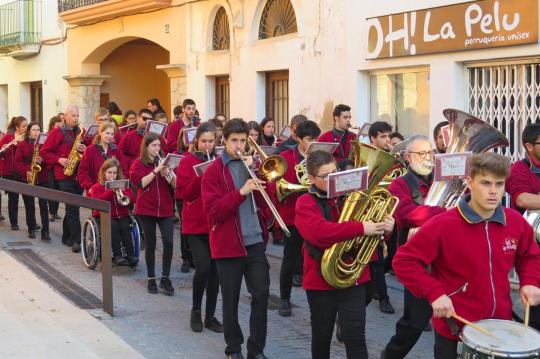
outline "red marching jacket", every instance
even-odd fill
[[[87,192],[88,197],[108,201],[111,203],[111,218],[116,219],[123,218],[129,215],[129,209],[132,205],[134,203],[135,199],[133,192],[130,188],[123,189],[122,191],[125,196],[129,197],[130,201],[130,206],[122,206],[118,203],[117,196],[115,191],[110,189],[106,189],[105,186],[98,182],[93,185],[90,188]],[[92,210],[92,216],[97,217],[100,215],[100,211]]]
[[[21,181],[27,183],[27,174],[30,170],[30,165],[33,157],[34,147],[35,149],[34,141],[24,140],[26,141],[21,141],[17,147],[14,160],[15,170],[21,177]],[[47,166],[43,163],[39,163],[41,170],[38,174],[36,184],[39,184],[48,182],[48,173]]]
[[[239,189],[235,189],[234,181],[230,172],[224,163],[222,157],[214,161],[206,170],[203,176],[201,188],[204,208],[210,228],[210,248],[212,258],[221,258],[244,257],[247,255],[243,242],[239,213],[239,206],[244,200],[248,200],[249,196],[241,196]],[[254,191],[256,203],[259,209],[259,222],[265,222],[262,218],[262,214],[268,207],[266,203],[259,194]],[[266,242],[265,232],[265,228],[262,228],[263,232],[263,238]]]
[[[73,146],[74,141],[76,137],[81,130],[77,127],[70,129],[64,126],[56,128],[50,131],[45,142],[40,148],[41,155],[47,165],[53,166],[54,176],[56,180],[61,180],[74,179],[76,174],[68,177],[64,176],[64,167],[57,161],[61,158],[68,158],[70,152]]]
[[[340,214],[336,199],[325,199],[326,203],[331,207],[331,222],[324,217],[321,209],[311,193],[305,193],[296,201],[296,214],[294,223],[302,238],[312,246],[322,251],[337,243],[356,238],[364,234],[364,228],[362,222],[350,221],[341,223],[337,223]],[[303,247],[304,265],[303,288],[307,290],[333,290],[337,289],[327,283],[321,274],[320,263],[310,255],[305,243]],[[370,280],[370,275],[369,266],[366,266],[363,272],[358,279],[357,284],[361,284]]]
[[[512,320],[512,301],[510,295],[509,275],[514,265],[522,285],[540,286],[540,252],[535,242],[532,228],[517,211],[499,206],[491,218],[486,220],[475,213],[467,203],[470,197],[466,196],[459,202],[458,207],[436,216],[422,226],[416,234],[404,245],[398,249],[393,261],[393,267],[399,280],[417,297],[426,299],[431,303],[443,295],[449,296],[457,314],[472,322],[488,318]],[[439,335],[456,340],[444,318],[433,318],[433,326]],[[431,273],[425,269],[431,264]]]
[[[182,119],[177,119],[169,125],[167,130],[166,145],[169,153],[172,153],[178,150],[178,137],[182,128],[186,127]],[[198,127],[200,123],[199,121],[195,122],[192,122],[192,126]]]
[[[118,148],[125,163],[125,168],[131,168],[132,163],[138,158],[140,157],[140,149],[144,134],[142,131],[137,129],[130,131],[123,136],[118,146]],[[167,149],[165,145],[165,141],[163,137],[161,137],[161,148],[163,153],[166,154],[168,153]]]
[[[204,213],[203,200],[201,194],[201,187],[202,177],[197,177],[193,168],[193,166],[206,162],[192,153],[183,158],[179,166],[177,173],[177,177],[176,188],[184,202],[182,212],[182,234],[206,234],[209,232],[208,221]]]
[[[519,208],[516,204],[516,199],[523,193],[527,193],[536,194],[540,193],[540,169],[537,165],[533,163],[528,159],[514,162],[511,168],[510,174],[506,181],[506,190],[511,197],[512,208],[513,208],[523,213],[525,209]]]
[[[173,210],[173,199],[170,192],[168,183],[159,172],[146,187],[142,189],[142,178],[154,170],[157,166],[153,164],[146,165],[138,158],[132,164],[129,175],[131,183],[137,187],[137,195],[135,205],[135,214],[156,217],[172,217],[174,213]]]
[[[1,171],[0,176],[12,176],[14,173],[13,169],[14,167],[14,158],[18,144],[17,145],[13,145],[0,154],[0,167]],[[13,131],[8,131],[0,140],[0,148],[14,140],[15,137]],[[20,143],[24,141],[18,142]]]
[[[126,175],[128,174],[128,169],[126,161],[122,157],[121,153],[115,144],[109,144],[106,153],[103,153],[103,148],[99,145],[94,144],[86,148],[79,165],[77,176],[80,186],[87,191],[93,186],[98,176],[100,168],[106,159],[114,157],[119,161],[122,172]]]
[[[352,132],[348,131],[346,133],[335,128],[326,132],[319,137],[318,141],[322,142],[341,143],[336,149],[333,154],[336,160],[339,161],[347,158],[351,148],[350,141],[357,139],[357,135]],[[342,137],[345,136],[345,139]]]

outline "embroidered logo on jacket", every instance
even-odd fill
[[[507,253],[509,252],[513,253],[516,251],[517,247],[517,242],[515,239],[511,238],[506,238],[504,241],[503,248],[503,252]]]

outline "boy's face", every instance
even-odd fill
[[[247,133],[231,133],[228,138],[224,140],[225,148],[228,154],[233,158],[239,158],[236,151],[245,152],[247,140]]]
[[[483,211],[488,212],[494,211],[500,203],[505,191],[505,182],[506,178],[497,176],[488,172],[476,174],[474,178],[467,177],[467,186],[471,193],[471,205],[475,206]]]
[[[336,162],[332,162],[327,164],[320,166],[318,170],[316,175],[308,175],[309,180],[311,184],[315,185],[317,189],[325,193],[327,190],[328,175],[337,172]]]
[[[309,144],[315,140],[316,139],[310,136],[306,136],[301,139],[298,139],[298,147],[301,153],[305,153]]]

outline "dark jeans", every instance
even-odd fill
[[[449,339],[440,335],[435,331],[434,334],[435,339],[434,350],[434,359],[457,359],[457,351],[458,341],[456,340]]]
[[[181,256],[181,257],[183,261],[193,262],[193,257],[191,252],[190,249],[188,241],[185,235],[180,231]],[[181,219],[181,215],[183,206],[183,200],[177,200],[179,199],[175,200],[177,211],[179,215]]]
[[[396,252],[397,248],[397,243],[398,231],[393,231],[389,240],[386,242],[388,255],[387,256],[384,260],[384,267],[385,273],[391,270],[392,268],[392,262]]]
[[[173,224],[173,217],[158,217],[137,215],[143,229],[146,243],[145,256],[148,278],[155,278],[155,253],[157,237],[155,233],[158,225],[161,233],[163,247],[162,264],[162,277],[169,277],[173,254],[173,233],[174,229]]]
[[[66,212],[63,221],[63,227],[62,242],[69,245],[70,244],[80,243],[81,239],[81,235],[80,212],[79,207],[74,206],[65,204]],[[81,195],[83,191],[79,184],[74,180],[59,180],[58,183],[60,190],[66,192]]]
[[[413,295],[405,288],[404,291],[404,311],[403,315],[396,324],[396,330],[395,334],[390,340],[385,349],[385,359],[391,359],[404,358],[414,346],[422,334],[432,315],[432,310],[431,306],[427,300],[418,298]]]
[[[35,198],[31,196],[27,196],[23,195],[23,199],[25,208],[26,221],[29,231],[34,231],[37,224],[36,222],[35,209]],[[47,200],[39,199],[38,202],[39,203],[40,215],[42,229],[41,230],[42,233],[49,233],[48,205]],[[48,188],[48,184],[47,182],[38,184],[36,185],[40,187]]]
[[[348,359],[368,358],[365,336],[365,320],[366,316],[365,309],[365,285],[359,285],[350,288],[338,290],[306,290],[311,316],[311,326],[312,336],[311,345],[312,359],[330,359],[330,347],[337,314]]]
[[[214,316],[216,307],[217,298],[219,290],[219,280],[215,261],[211,257],[209,243],[209,238],[208,234],[186,234],[189,244],[195,265],[195,272],[193,278],[193,309],[201,310],[203,296],[206,289],[206,306],[205,308],[206,318],[210,318]]]
[[[133,241],[131,233],[130,223],[131,223],[129,216],[124,217],[116,219],[111,219],[111,241],[113,256],[116,257],[122,257],[122,247],[124,248],[126,256],[133,256],[134,254]]]
[[[291,233],[291,237],[284,237],[283,257],[280,272],[280,299],[290,299],[292,284],[292,279],[296,269],[297,263],[301,261],[303,240],[295,226],[289,226],[288,228]]]
[[[253,356],[263,352],[265,346],[267,333],[267,311],[270,281],[269,272],[269,264],[265,254],[265,243],[260,243],[246,247],[247,257],[216,259],[217,267],[222,294],[223,304],[223,314],[224,336],[226,345],[225,354],[240,352],[244,337],[238,321],[238,308],[242,279],[244,276],[247,289],[251,296],[250,333],[247,344],[248,354]]]
[[[372,274],[372,283],[379,299],[379,301],[388,297],[387,291],[387,287],[385,278],[384,257],[384,252],[383,247],[380,243],[377,248],[378,259],[371,264],[371,268],[373,269]]]
[[[18,193],[10,192],[5,192],[8,196],[8,214],[11,226],[12,225],[18,225],[18,215],[19,199],[19,195]],[[3,178],[10,180],[18,180],[13,176],[3,176]]]
[[[54,172],[52,169],[48,171],[48,188],[54,189],[56,190],[60,190],[57,182],[54,177]],[[55,201],[48,201],[49,210],[51,215],[53,214],[57,214],[58,212],[59,202]]]

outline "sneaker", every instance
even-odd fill
[[[33,230],[29,230],[28,233],[28,238],[33,239],[37,238],[36,237],[35,232]]]
[[[12,224],[11,227],[12,230],[16,231],[20,229],[18,225],[19,224]]]
[[[185,260],[182,263],[181,268],[181,272],[184,273],[188,273],[190,269],[189,261]]]
[[[191,314],[190,323],[191,329],[195,332],[200,332],[203,330],[203,326],[201,314],[201,310],[199,309],[192,309]]]
[[[244,359],[243,354],[240,352],[236,352],[238,353],[231,353],[227,354],[227,359]]]
[[[147,287],[148,293],[153,294],[157,294],[158,292],[157,283],[156,285],[156,281],[153,277],[152,279],[148,279],[148,282]]]
[[[300,287],[302,286],[303,276],[298,274],[294,274],[292,280],[292,285],[295,287]]]
[[[124,258],[121,256],[114,256],[112,260],[112,264],[118,266],[124,266],[128,265],[128,261]]]
[[[163,293],[164,294],[168,296],[173,296],[174,294],[174,289],[170,280],[168,277],[162,277],[160,281],[159,287]]]
[[[213,317],[207,318],[205,320],[204,326],[210,330],[217,333],[223,333],[223,327],[222,323],[219,322],[216,317],[212,316]]]
[[[381,312],[388,314],[394,314],[395,312],[394,308],[393,307],[389,301],[389,298],[387,297],[385,298],[380,300],[379,303],[379,307]]]
[[[79,242],[75,242],[72,247],[72,252],[75,253],[79,253],[81,249],[80,243]]]
[[[291,306],[290,301],[289,299],[281,299],[280,304],[278,311],[278,314],[283,317],[290,317],[292,314]]]
[[[126,259],[128,262],[130,266],[137,266],[139,261],[138,257],[132,256],[127,256]]]
[[[48,232],[46,232],[42,231],[41,234],[41,240],[47,242],[49,242],[51,240]]]

